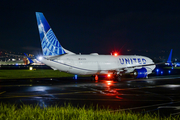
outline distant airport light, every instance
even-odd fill
[[[29,67],[29,70],[33,70],[33,67]]]
[[[180,87],[180,85],[165,85],[168,87],[172,87],[172,88],[176,87]]]
[[[156,69],[156,72],[159,72],[159,69]]]
[[[74,75],[74,79],[77,80],[78,76],[76,75]]]
[[[161,71],[161,74],[163,74],[163,71]]]
[[[168,73],[170,74],[171,72],[169,69]]]

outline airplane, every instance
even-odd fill
[[[172,53],[173,49],[171,49],[167,62],[166,61],[165,65],[172,66],[173,65],[171,60],[172,58]]]
[[[38,27],[40,38],[43,55],[38,57],[38,60],[43,63],[55,70],[57,70],[76,75],[92,75],[90,80],[97,80],[99,79],[98,75],[106,75],[111,76],[113,80],[121,81],[122,75],[126,73],[132,73],[133,77],[136,78],[148,78],[148,75],[151,74],[154,69],[155,69],[156,65],[150,58],[144,56],[134,55],[119,55],[115,56],[111,55],[99,55],[98,53],[84,54],[76,54],[64,48],[59,42],[51,28],[43,14],[44,13],[38,12],[36,12],[37,25]]]
[[[180,62],[174,62],[173,65],[174,63],[174,67],[180,67]]]
[[[164,64],[166,65],[174,67],[172,66],[177,67],[179,67],[180,66],[180,62],[174,61],[176,62],[172,62],[171,58],[172,60],[172,53],[173,49],[171,49],[167,62]]]
[[[24,54],[27,58],[29,62],[29,65],[34,63],[34,62],[25,52]]]

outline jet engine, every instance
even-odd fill
[[[147,73],[147,69],[146,68],[143,68],[139,69],[135,69],[133,73],[135,79],[136,78],[146,78],[148,74]]]

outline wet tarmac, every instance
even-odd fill
[[[180,114],[180,76],[165,76],[163,77],[152,77],[148,79],[132,79],[119,82],[111,80],[106,80],[92,81],[88,78],[80,78],[76,80],[68,78],[50,79],[37,79],[15,80],[0,80],[0,103],[10,103],[20,105],[25,104],[29,104],[38,105],[42,107],[47,107],[53,105],[57,105],[61,106],[65,104],[70,103],[74,106],[82,106],[86,105],[86,107],[93,106],[95,109],[97,105],[101,108],[109,108],[113,110],[111,111],[130,110],[135,112],[146,113],[157,113],[163,115],[175,115]]]

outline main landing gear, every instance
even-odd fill
[[[92,81],[98,81],[99,79],[98,75],[92,75],[91,78]]]
[[[116,74],[118,75],[112,75],[111,79],[116,80],[114,81],[119,81],[119,83],[122,79],[121,80],[122,76],[121,74]],[[92,81],[98,81],[99,79],[98,75],[92,75],[91,78]]]
[[[120,83],[121,79],[122,75],[121,77],[118,73],[118,75],[115,75],[114,78],[115,81],[119,81]]]

